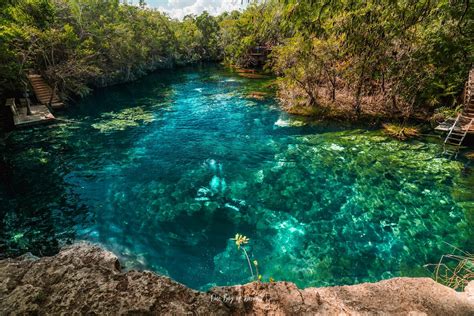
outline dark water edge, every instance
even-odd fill
[[[60,115],[57,124],[13,132],[6,140],[0,197],[0,257],[14,256],[30,251],[37,255],[53,255],[62,245],[85,239],[100,244],[119,255],[128,268],[150,269],[167,275],[194,288],[205,289],[211,286],[249,282],[249,273],[245,259],[230,239],[238,232],[251,238],[247,248],[252,259],[257,259],[263,277],[292,281],[303,287],[355,283],[378,280],[400,275],[429,275],[423,264],[437,262],[442,254],[449,252],[448,243],[472,252],[474,206],[472,162],[450,161],[442,156],[441,141],[437,137],[401,142],[388,138],[379,131],[352,125],[328,122],[312,124],[305,120],[282,113],[272,97],[261,101],[246,97],[250,91],[268,91],[268,80],[245,79],[219,66],[208,65],[159,71],[134,82],[97,90]]]

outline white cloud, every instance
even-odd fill
[[[243,5],[241,0],[148,0],[147,3],[149,7],[156,8],[161,11],[168,13],[171,17],[181,19],[186,15],[191,14],[199,14],[205,11],[209,12],[212,15],[217,15],[226,11],[238,10],[245,8],[248,0],[243,0]]]

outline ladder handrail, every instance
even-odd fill
[[[464,103],[464,108],[466,109],[469,105],[470,101],[472,97],[472,93],[470,88],[471,84],[470,79],[466,84],[465,90]]]
[[[469,107],[469,104],[472,97],[472,91],[471,87],[474,83],[473,81],[474,75],[474,68],[472,68],[469,73],[467,83],[466,81],[464,100],[464,107],[465,109]]]
[[[474,119],[470,119],[469,124],[468,122],[467,127],[461,140],[460,144],[462,144],[462,142],[466,136],[468,132],[469,132],[471,127],[474,120]]]
[[[455,155],[455,158],[457,158],[459,152],[459,148],[462,144],[462,143],[464,140],[466,136],[469,131],[473,121],[474,121],[474,119],[471,119],[467,125],[467,127],[459,143],[459,146],[457,147],[457,151]],[[462,131],[462,126],[461,129]]]
[[[460,119],[460,117],[463,115],[459,114],[458,115],[454,123],[449,130],[447,137],[445,139],[444,143],[446,144],[447,141],[451,135],[455,127]]]

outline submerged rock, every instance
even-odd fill
[[[182,315],[186,314],[211,315],[316,314],[395,314],[470,315],[474,314],[474,283],[469,284],[464,293],[459,293],[428,278],[396,278],[375,283],[367,283],[350,286],[299,289],[292,283],[287,282],[253,283],[242,285],[223,287],[216,287],[207,292],[201,292],[190,289],[168,278],[147,271],[141,272],[136,271],[122,272],[117,256],[96,246],[81,243],[65,248],[58,254],[52,257],[37,258],[32,256],[23,256],[16,259],[7,259],[0,261],[0,314],[16,313],[49,314],[165,314]]]
[[[306,122],[299,120],[290,118],[286,119],[280,117],[274,124],[275,126],[280,127],[298,127],[305,126],[306,124]]]

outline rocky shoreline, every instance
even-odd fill
[[[206,293],[193,290],[168,278],[146,271],[136,271],[122,272],[119,261],[115,255],[98,247],[83,242],[63,248],[56,256],[39,258],[29,255],[0,261],[0,314],[122,314],[223,315],[261,315],[328,314],[349,315],[356,314],[425,315],[474,315],[474,282],[470,283],[465,292],[460,293],[435,282],[428,278],[396,278],[375,283],[367,283],[350,286],[299,289],[291,282],[259,283],[213,288]]]

